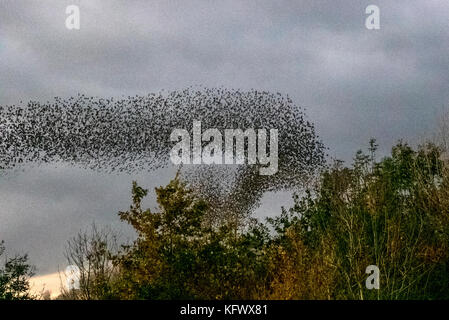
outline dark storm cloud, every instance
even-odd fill
[[[11,104],[21,100],[46,100],[56,96],[70,96],[81,93],[106,97],[149,93],[164,89],[184,88],[190,85],[220,86],[243,89],[256,88],[289,94],[297,105],[307,106],[307,113],[332,154],[349,161],[355,149],[363,147],[371,136],[378,138],[384,154],[398,138],[418,139],[432,130],[437,110],[449,102],[449,3],[445,1],[318,1],[81,1],[38,1],[8,0],[0,2],[0,104]],[[53,240],[66,241],[64,223],[53,223],[51,229],[37,226],[39,219],[20,220],[23,215],[14,214],[19,206],[32,203],[36,217],[55,216],[62,208],[52,204],[75,208],[66,214],[71,230],[77,230],[84,218],[69,218],[88,210],[80,200],[90,196],[84,192],[93,184],[114,196],[107,200],[102,198],[98,201],[96,215],[112,214],[125,202],[131,179],[127,176],[112,182],[101,176],[89,180],[88,175],[68,168],[43,175],[31,170],[26,177],[14,176],[2,184],[2,191],[8,186],[7,198],[2,194],[0,237],[7,231],[16,235],[14,247],[26,249],[30,243],[45,247],[45,242],[20,240],[29,235],[33,240],[37,232],[58,234]],[[70,31],[65,28],[65,6],[78,3],[81,10],[81,31]],[[381,11],[381,30],[370,31],[364,27],[365,9],[368,4],[377,4]],[[64,204],[57,195],[39,186],[50,186],[58,190],[70,190],[70,201]],[[38,181],[25,192],[20,191],[31,181]],[[42,256],[48,257],[52,252],[42,248]],[[48,270],[50,264],[36,258]]]

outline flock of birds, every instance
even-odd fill
[[[154,93],[143,96],[130,96],[118,99],[89,97],[81,95],[65,99],[56,98],[51,102],[43,103],[32,101],[22,105],[0,106],[0,169],[4,173],[28,163],[38,164],[56,162],[70,163],[94,170],[136,172],[143,170],[153,170],[171,165],[169,154],[175,142],[170,142],[170,135],[173,129],[187,129],[191,134],[193,121],[201,121],[203,130],[208,128],[227,129],[278,129],[278,172],[270,176],[261,176],[256,165],[185,165],[181,169],[181,176],[197,191],[210,202],[215,214],[244,216],[253,211],[265,192],[289,189],[301,186],[324,162],[324,146],[317,136],[313,125],[305,119],[303,109],[294,104],[290,98],[281,94],[253,90],[245,91],[220,88],[188,88],[177,91]]]

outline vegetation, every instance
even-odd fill
[[[81,272],[79,289],[62,292],[61,299],[449,299],[449,168],[441,149],[431,143],[414,149],[402,141],[394,146],[390,156],[376,162],[376,142],[371,140],[367,153],[357,151],[352,166],[344,166],[341,161],[336,161],[323,170],[316,182],[303,192],[294,195],[294,205],[289,209],[282,209],[281,214],[262,222],[252,218],[236,223],[232,221],[215,224],[206,218],[210,206],[186,185],[178,175],[166,186],[155,189],[159,210],[142,209],[142,200],[149,192],[134,181],[132,187],[132,203],[129,210],[119,213],[120,219],[132,226],[137,234],[135,241],[120,246],[112,233],[94,227],[90,233],[82,233],[68,242],[66,257],[69,263],[78,266]],[[0,299],[29,299],[27,278],[32,274],[24,256],[6,260],[4,269],[0,269]],[[367,289],[365,283],[368,276],[366,269],[371,264],[380,269],[380,289]]]
[[[120,218],[131,225],[137,232],[137,240],[118,251],[109,251],[110,273],[108,277],[101,275],[101,281],[82,281],[80,290],[98,292],[92,296],[77,296],[79,298],[114,299],[449,299],[449,195],[448,168],[438,147],[430,144],[414,150],[402,141],[394,147],[390,156],[377,162],[375,157],[376,143],[371,140],[368,154],[358,151],[351,167],[346,167],[338,160],[324,170],[314,185],[303,193],[294,195],[294,206],[263,223],[251,218],[237,225],[233,222],[211,225],[205,217],[209,206],[177,176],[165,187],[155,188],[160,211],[156,212],[141,207],[141,202],[148,192],[134,182],[132,188],[132,205],[128,211],[119,213]],[[377,265],[380,271],[380,289],[368,290],[364,284],[368,276],[365,272],[368,265]],[[104,258],[108,244],[104,242],[103,248],[97,255]],[[87,253],[76,251],[81,257]],[[83,270],[82,278],[88,277]],[[87,243],[79,238],[78,243]]]
[[[4,257],[4,263],[0,268],[0,300],[26,300],[34,298],[29,292],[29,279],[33,274],[33,267],[27,263],[28,259],[27,255],[17,255],[12,258]],[[5,248],[3,240],[0,244],[0,259],[5,253]]]
[[[400,143],[393,148],[392,155],[378,163],[374,161],[375,142],[371,141],[369,156],[358,151],[352,168],[345,168],[338,161],[323,173],[320,182],[313,192],[309,190],[303,198],[296,196],[294,207],[273,220],[277,233],[275,240],[274,273],[278,275],[272,286],[274,298],[388,299],[447,299],[449,294],[448,261],[449,228],[448,213],[448,169],[441,159],[441,152],[431,144],[414,151],[406,144]],[[368,265],[377,265],[380,270],[380,290],[367,290],[365,286],[366,275],[365,270]]]

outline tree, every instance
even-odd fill
[[[141,201],[148,191],[133,183],[132,191],[133,203],[128,211],[118,213],[121,219],[132,225],[139,236],[131,246],[124,246],[124,251],[115,257],[116,264],[120,267],[121,279],[117,286],[122,298],[131,299],[249,299],[258,297],[258,292],[267,285],[267,259],[263,253],[268,237],[268,230],[262,225],[254,221],[244,227],[247,229],[236,232],[235,227],[227,224],[211,227],[207,222],[206,214],[208,205],[183,183],[178,175],[166,186],[155,189],[159,206],[159,212],[141,208]]]
[[[12,258],[5,257],[4,264],[0,269],[0,300],[28,300],[33,298],[33,296],[30,292],[30,287],[29,280],[34,274],[34,267],[28,263],[28,256],[26,255],[17,255]],[[5,252],[4,242],[0,241],[0,258]]]
[[[344,167],[340,161],[324,171],[317,186],[302,197],[295,196],[295,206],[272,221],[277,233],[274,250],[274,272],[283,276],[276,278],[273,287],[278,290],[280,298],[295,298],[324,297],[340,299],[423,299],[448,297],[449,235],[449,213],[448,208],[449,178],[447,166],[442,159],[440,149],[434,145],[430,144],[414,149],[402,142],[393,147],[391,155],[376,163],[374,154],[376,145],[372,140],[370,146],[370,156],[358,151],[351,167]],[[377,265],[380,270],[381,290],[368,290],[365,286],[366,275],[365,270],[368,265]],[[294,290],[290,292],[281,291],[279,283],[288,283]],[[316,287],[308,279],[315,279],[322,284]],[[304,265],[314,265],[314,268],[303,268]],[[318,275],[326,275],[324,280]],[[316,270],[321,271],[315,276]]]
[[[153,212],[149,209],[145,210],[141,209],[141,200],[146,196],[148,191],[142,188],[133,182],[132,191],[133,203],[129,211],[119,213],[120,218],[133,226],[138,235],[132,246],[124,246],[124,252],[114,258],[122,273],[122,281],[119,285],[123,298],[192,298],[192,294],[189,288],[189,284],[184,281],[188,274],[192,274],[196,262],[195,249],[200,244],[203,233],[202,218],[207,207],[204,201],[196,198],[180,180],[178,176],[165,187],[156,188],[157,200],[161,212]]]
[[[116,297],[113,288],[113,282],[118,272],[112,261],[111,256],[117,252],[117,236],[111,229],[107,228],[98,229],[93,223],[90,231],[80,232],[74,237],[67,242],[65,255],[69,265],[76,266],[79,271],[79,288],[67,289],[62,285],[63,289],[59,299],[77,299],[86,300],[111,299]]]

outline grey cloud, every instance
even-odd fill
[[[377,137],[381,146],[380,155],[385,154],[397,139],[404,138],[415,141],[432,130],[438,110],[449,102],[449,1],[330,1],[319,0],[301,1],[108,1],[88,0],[32,2],[17,0],[0,2],[0,104],[11,104],[21,100],[46,100],[56,96],[70,96],[79,93],[102,96],[115,96],[139,94],[194,85],[221,86],[245,89],[254,88],[289,94],[296,103],[304,106],[332,155],[350,161],[355,150],[366,145],[369,137]],[[26,249],[27,245],[46,246],[35,234],[55,233],[56,242],[66,241],[60,223],[47,230],[42,223],[10,218],[17,212],[27,217],[19,205],[32,203],[38,217],[55,216],[64,207],[75,208],[62,219],[87,221],[83,200],[96,208],[93,217],[110,215],[121,203],[126,205],[131,176],[115,180],[106,176],[98,176],[93,180],[85,173],[64,167],[56,176],[30,173],[28,179],[38,176],[39,180],[32,181],[17,177],[1,184],[1,215],[0,236],[6,232],[16,248]],[[64,28],[65,8],[69,4],[79,4],[81,11],[81,31],[69,31]],[[381,9],[381,30],[371,31],[364,28],[365,6],[376,3]],[[265,214],[282,203],[267,195]],[[94,206],[93,185],[111,198],[100,198]],[[19,191],[29,183],[35,187],[28,192]],[[23,241],[24,235],[32,235],[32,240]],[[55,249],[47,252],[47,259]],[[54,192],[51,198],[44,195]]]
[[[155,198],[153,188],[167,183],[169,178],[174,175],[173,169],[169,169],[135,175],[121,174],[104,174],[74,167],[45,165],[40,167],[28,168],[23,171],[12,172],[0,180],[0,215],[1,219],[0,230],[0,238],[5,240],[9,252],[29,253],[31,261],[37,265],[39,274],[57,271],[57,267],[65,268],[64,250],[67,240],[75,235],[78,231],[88,229],[92,223],[102,226],[109,226],[122,236],[122,241],[129,241],[134,235],[130,228],[124,223],[119,220],[117,213],[121,210],[126,210],[131,203],[131,181],[136,180],[141,185],[147,188],[151,191],[144,204],[152,209],[156,208]]]

